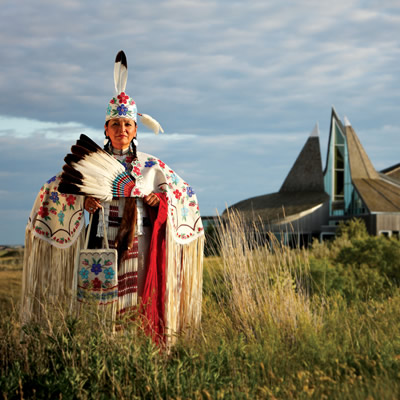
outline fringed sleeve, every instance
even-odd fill
[[[166,238],[167,277],[166,284],[165,306],[167,341],[169,345],[173,345],[176,339],[176,334],[181,334],[190,336],[199,328],[201,320],[202,289],[203,273],[203,262],[204,236],[199,237],[187,244],[178,244],[171,232],[171,227],[168,220]]]
[[[49,311],[55,309],[71,310],[75,304],[77,283],[76,278],[77,274],[75,270],[76,258],[84,241],[83,196],[62,195],[57,191],[60,173],[45,183],[39,191],[31,212],[25,234],[25,245],[22,284],[21,309],[21,322],[25,324],[31,321],[43,321]]]

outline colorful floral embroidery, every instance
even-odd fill
[[[39,216],[45,219],[46,220],[51,218],[47,216],[49,215],[48,208],[46,207],[41,206],[38,212]]]
[[[57,214],[58,218],[58,219],[61,225],[64,225],[64,219],[65,215],[63,211],[61,211]]]
[[[156,162],[152,160],[148,161],[145,162],[145,167],[149,168],[153,166],[154,165],[156,165]]]
[[[185,207],[184,206],[181,210],[181,214],[184,219],[186,219],[186,217],[187,217],[189,213],[189,209]]]
[[[91,272],[95,273],[97,275],[102,272],[102,265],[100,263],[101,260],[100,259],[96,261],[96,260],[93,259],[93,263],[92,265]]]
[[[102,282],[96,277],[93,281],[92,279],[92,284],[94,289],[100,289],[102,286]]]
[[[122,104],[121,105],[117,107],[118,114],[121,116],[122,115],[126,115],[128,110],[128,108]]]
[[[78,279],[78,288],[77,292],[78,300],[85,302],[85,301],[96,302],[99,304],[105,304],[119,300],[118,299],[118,282],[113,255],[113,253],[104,253],[104,260],[99,253],[99,258],[93,255],[93,250],[82,250],[79,261],[80,263]],[[107,265],[107,269],[103,267]],[[90,258],[92,261],[88,262]]]
[[[39,236],[47,238],[53,244],[59,245],[61,247],[68,247],[76,238],[76,232],[79,232],[83,216],[82,209],[82,200],[79,196],[79,202],[76,196],[62,194],[57,191],[61,173],[49,179],[45,185],[44,184],[39,193],[37,217],[33,219],[33,229]],[[69,204],[71,211],[67,211],[67,204]],[[63,199],[68,199],[65,203]],[[78,207],[77,211],[74,210]]]
[[[115,273],[112,267],[105,269],[104,271],[105,277],[108,281],[108,279],[113,279],[113,278],[115,274]]]
[[[122,104],[126,104],[128,99],[129,99],[129,96],[127,95],[123,92],[121,92],[117,97],[120,103]]]
[[[192,187],[190,186],[188,186],[187,189],[187,195],[190,197],[192,197],[195,193]]]
[[[74,195],[69,195],[66,199],[67,204],[69,205],[70,209],[74,209],[74,206],[76,198]]]
[[[179,180],[178,176],[174,173],[171,174],[171,179],[174,185],[177,185],[178,184]]]
[[[179,200],[182,195],[182,193],[177,189],[172,193],[175,195],[176,199],[177,199]]]
[[[79,273],[83,280],[84,278],[84,280],[88,279],[89,273],[89,271],[85,268],[81,268],[81,271],[80,269]]]
[[[54,203],[59,204],[59,199],[58,192],[51,192],[51,194],[50,198]]]

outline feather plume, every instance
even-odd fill
[[[137,114],[141,117],[140,119],[141,123],[150,129],[156,134],[160,133],[159,132],[160,130],[163,134],[164,132],[164,131],[160,124],[160,123],[150,116],[146,114],[138,114],[140,113]]]
[[[121,50],[117,54],[114,66],[114,79],[116,94],[120,94],[121,92],[125,92],[126,85],[127,81],[128,73],[127,61],[125,53]]]
[[[71,146],[71,153],[65,157],[65,163],[58,190],[62,193],[69,193],[95,197],[101,200],[107,201],[111,201],[113,197],[130,197],[132,189],[135,187],[135,179],[125,170],[124,166],[85,135],[81,135],[76,145]]]

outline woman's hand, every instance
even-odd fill
[[[158,197],[155,193],[150,193],[150,194],[144,197],[143,199],[146,204],[152,207],[156,207],[159,205],[160,201]]]
[[[92,197],[86,197],[85,200],[84,206],[85,210],[92,214],[97,211],[97,209],[101,208],[102,207],[99,201],[96,199]]]

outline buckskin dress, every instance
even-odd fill
[[[132,161],[121,156],[114,156],[129,169],[137,182],[132,195],[137,197],[138,219],[134,245],[127,258],[123,260],[118,271],[118,304],[116,308],[117,318],[141,304],[141,298],[148,305],[142,311],[150,323],[152,332],[159,336],[168,344],[172,344],[177,333],[184,331],[189,334],[199,325],[201,314],[204,233],[197,198],[193,188],[161,160],[146,153],[138,152],[137,159]],[[43,304],[62,304],[71,311],[77,308],[77,281],[78,273],[76,263],[77,254],[83,245],[85,220],[83,206],[84,200],[82,196],[62,194],[57,191],[61,173],[47,181],[39,191],[30,215],[26,229],[23,277],[21,318],[24,324],[32,320],[40,321],[44,316]],[[104,205],[109,243],[113,245],[123,211],[125,199],[121,198]],[[156,193],[160,200],[158,208],[146,207],[143,203],[142,198],[152,192]],[[101,221],[97,229],[98,236],[102,236]]]

